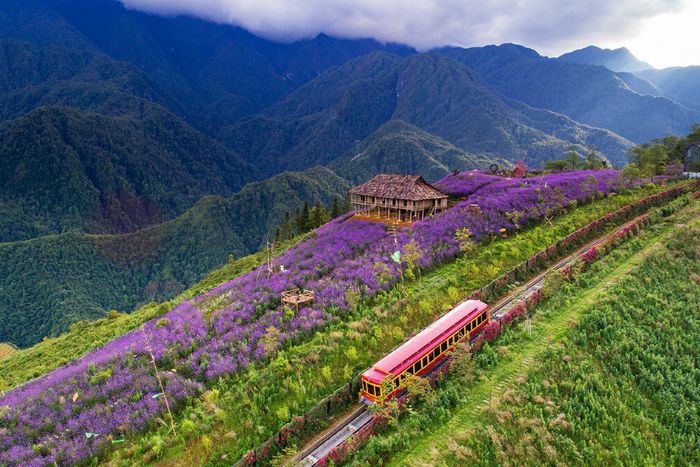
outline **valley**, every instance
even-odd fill
[[[167,466],[406,465],[695,465],[698,459],[700,364],[695,357],[699,330],[700,154],[699,49],[677,42],[700,11],[694,6],[621,2],[609,7],[524,2],[507,9],[486,3],[267,2],[180,2],[173,0],[5,0],[0,7],[0,466],[147,465]]]

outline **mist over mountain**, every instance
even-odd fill
[[[626,83],[627,75],[620,76],[604,67],[571,63],[541,56],[536,51],[514,44],[465,49],[461,48],[446,48],[436,51],[472,69],[490,85],[507,96],[535,107],[562,113],[577,121],[594,126],[608,129],[634,142],[640,143],[663,135],[688,133],[693,123],[700,121],[700,114],[668,98],[639,94]]]
[[[560,60],[573,63],[604,66],[612,71],[619,72],[629,72],[634,73],[655,68],[651,65],[638,59],[625,47],[614,49],[603,49],[592,45],[587,47],[563,54],[559,58]]]
[[[700,111],[700,66],[690,66],[688,67],[675,67],[656,70],[647,70],[637,73],[643,78],[653,83],[667,95],[690,108]]]

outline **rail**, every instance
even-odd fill
[[[515,292],[508,295],[491,306],[491,319],[501,322],[502,317],[515,305],[531,296],[542,288],[546,275],[551,271],[560,271],[573,264],[579,256],[592,249],[606,243],[612,239],[619,233],[638,223],[645,218],[646,213],[631,220],[607,234],[597,238],[589,242],[528,281]],[[335,448],[339,446],[352,435],[371,422],[374,416],[367,407],[360,406],[323,436],[313,442],[311,446],[301,452],[295,459],[299,465],[310,467],[315,465],[324,458]],[[446,357],[443,363],[450,358]]]

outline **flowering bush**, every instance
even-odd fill
[[[474,243],[493,235],[522,228],[526,223],[556,213],[573,201],[580,202],[617,188],[618,172],[608,170],[565,173],[513,180],[481,174],[447,176],[437,184],[441,189],[465,197],[452,208],[393,234],[381,224],[340,217],[320,228],[309,238],[275,258],[273,262],[234,279],[177,306],[167,314],[57,370],[0,398],[0,464],[44,465],[54,463],[76,463],[98,454],[110,441],[146,428],[165,413],[165,397],[173,408],[200,392],[208,381],[243,370],[254,361],[264,359],[290,339],[304,335],[351,309],[359,297],[370,297],[397,284],[405,270],[432,267],[455,257],[461,251],[456,232],[468,228]],[[296,311],[284,308],[279,297],[283,290],[302,287],[315,293],[315,303]],[[150,355],[161,369],[162,391]],[[400,264],[391,259],[392,252],[401,251]]]

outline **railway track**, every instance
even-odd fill
[[[331,450],[340,445],[349,437],[371,422],[374,416],[366,406],[358,404],[353,411],[322,436],[301,452],[293,461],[294,465],[309,467],[316,465],[319,461],[329,454]],[[642,215],[620,226],[612,232],[596,239],[586,244],[528,281],[513,292],[490,306],[492,320],[500,320],[510,309],[521,301],[525,300],[533,294],[542,289],[546,274],[552,270],[560,271],[570,265],[583,253],[608,241],[617,233],[636,223]]]

